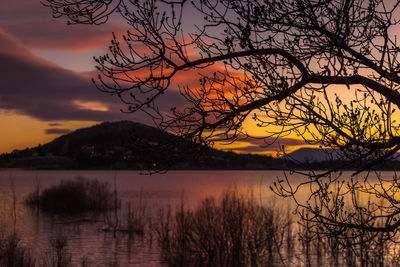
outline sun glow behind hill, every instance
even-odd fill
[[[2,64],[7,66],[4,78],[0,80],[7,83],[0,86],[5,93],[14,92],[13,99],[17,99],[16,103],[4,101],[8,106],[17,105],[28,99],[34,107],[28,110],[29,105],[20,105],[18,113],[11,109],[0,113],[0,121],[3,126],[0,136],[4,141],[0,143],[0,152],[9,152],[15,149],[20,149],[47,142],[57,136],[57,132],[64,132],[95,124],[97,122],[118,119],[119,108],[110,104],[112,98],[96,90],[90,82],[87,75],[76,71],[89,72],[94,70],[94,64],[91,60],[91,55],[101,55],[106,52],[108,41],[112,38],[111,31],[115,31],[119,38],[125,32],[126,24],[122,25],[119,21],[97,27],[82,25],[67,26],[63,20],[52,20],[48,9],[44,8],[39,2],[23,0],[17,5],[15,1],[5,0],[4,5],[0,11],[0,36],[2,41],[3,53],[10,58],[11,51],[18,63],[29,63],[33,71],[26,71],[19,73],[21,65],[11,65],[9,60]],[[259,140],[239,140],[233,144],[215,143],[216,148],[243,153],[257,153],[275,156],[284,146],[287,154],[299,148],[309,146],[300,140],[298,136],[293,133],[270,145],[270,139],[265,143]],[[49,89],[41,91],[33,87],[28,81],[40,80],[41,87],[45,88],[51,75],[48,75],[50,65],[57,70],[57,74],[62,73],[67,73],[67,78],[57,77],[54,83],[49,83]],[[250,119],[245,121],[244,128],[251,136],[262,137],[267,136],[266,129],[258,126]],[[182,73],[177,76],[174,86],[185,84],[191,85],[198,81],[198,77]],[[332,98],[335,91],[343,101],[353,97],[346,86],[342,86],[330,91]],[[91,89],[84,92],[79,88],[73,90],[75,79],[80,81],[83,77],[89,82],[84,85]],[[49,104],[49,100],[59,93],[63,93],[62,100]],[[58,118],[51,117],[61,108],[67,110]],[[113,118],[103,118],[98,115],[94,116],[92,112],[100,115],[114,113]],[[62,106],[65,97],[73,96],[68,101],[71,105]],[[210,71],[223,70],[222,66],[215,64]],[[9,86],[24,79],[24,84],[18,83],[18,90]],[[21,76],[27,73],[44,74],[43,76]],[[90,112],[85,119],[80,115],[84,112]],[[184,15],[193,20],[190,12]],[[192,55],[197,55],[192,51],[187,51]],[[52,126],[56,122],[62,125]],[[37,112],[41,108],[45,112]],[[132,120],[136,119],[132,114]]]
[[[0,125],[7,125],[7,127],[3,127],[0,133],[0,140],[4,140],[0,144],[0,153],[9,153],[16,149],[20,150],[23,149],[52,141],[54,138],[61,134],[46,134],[46,130],[53,129],[60,129],[73,130],[89,126],[95,124],[95,122],[69,121],[63,121],[51,123],[34,119],[28,116],[19,114],[5,114],[0,111]]]

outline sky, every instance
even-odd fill
[[[48,142],[61,135],[76,129],[93,125],[105,121],[130,120],[145,123],[149,123],[148,119],[141,114],[126,114],[121,112],[124,106],[117,97],[105,94],[97,90],[90,80],[95,74],[95,64],[92,56],[104,55],[112,36],[111,32],[122,33],[129,29],[129,25],[115,20],[99,26],[87,25],[67,25],[65,20],[53,18],[49,9],[42,6],[39,0],[2,0],[0,11],[0,138],[0,153],[10,152],[16,149],[31,147]],[[263,140],[250,140],[225,146],[218,145],[219,148],[230,149],[240,152],[246,153],[250,152],[274,154],[278,151],[278,143],[267,148]],[[293,149],[300,145],[304,145],[303,141],[288,138],[283,141]],[[170,95],[163,100],[167,104],[169,97],[175,97]]]

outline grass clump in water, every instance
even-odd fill
[[[106,182],[101,182],[95,179],[89,180],[82,177],[77,177],[76,179],[70,180],[62,180],[58,185],[54,185],[46,189],[39,193],[35,191],[28,195],[25,201],[26,204],[33,207],[37,207],[45,212],[58,213],[71,213],[94,212],[101,212],[106,211],[114,207],[114,192],[110,188],[110,184]]]

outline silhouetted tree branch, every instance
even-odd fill
[[[144,111],[163,128],[197,143],[208,144],[217,137],[232,141],[248,133],[243,127],[244,120],[254,119],[258,126],[265,128],[267,138],[294,135],[310,143],[338,150],[341,157],[358,166],[351,177],[340,177],[340,167],[324,172],[304,172],[306,180],[294,184],[288,177],[278,181],[272,189],[279,195],[294,199],[304,220],[315,223],[314,231],[321,233],[351,237],[357,242],[368,234],[383,233],[393,237],[400,225],[399,181],[396,175],[388,179],[378,174],[374,179],[367,176],[375,166],[392,159],[400,148],[400,128],[397,120],[400,104],[400,75],[399,48],[394,31],[399,24],[398,11],[400,2],[379,0],[289,0],[273,1],[239,0],[164,1],[94,0],[45,0],[44,5],[51,8],[55,17],[67,17],[70,23],[101,24],[106,22],[111,15],[118,15],[128,22],[130,29],[121,37],[114,35],[107,55],[95,59],[100,76],[94,82],[101,91],[118,95],[127,106],[126,112]],[[178,91],[185,101],[185,106],[175,106],[173,102],[169,111],[159,109],[158,99],[169,92]],[[181,74],[198,77],[198,84],[175,81]],[[308,197],[304,200],[297,199],[306,189]]]

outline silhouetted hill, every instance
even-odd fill
[[[40,146],[7,154],[0,155],[0,168],[48,169],[162,169],[166,168],[173,169],[278,169],[283,168],[283,161],[275,158],[259,155],[237,154],[195,145],[179,137],[152,127],[129,121],[107,122],[87,128],[81,129],[57,138],[51,142]]]
[[[339,150],[331,149],[324,149],[314,148],[304,147],[306,148],[301,148],[290,153],[286,156],[287,159],[302,163],[316,163],[320,162],[329,161],[340,160],[341,156]]]
[[[344,156],[343,152],[338,149],[329,149],[311,148],[305,147],[292,152],[282,158],[287,160],[291,168],[298,169],[316,169],[314,170],[322,169],[326,170],[327,169],[337,168],[344,169],[357,169],[364,165],[366,161],[360,160],[355,160],[351,161]],[[399,153],[395,153],[393,157],[389,159],[386,159],[381,162],[377,163],[371,168],[377,170],[399,170],[400,168]],[[356,154],[353,158],[357,158]]]

